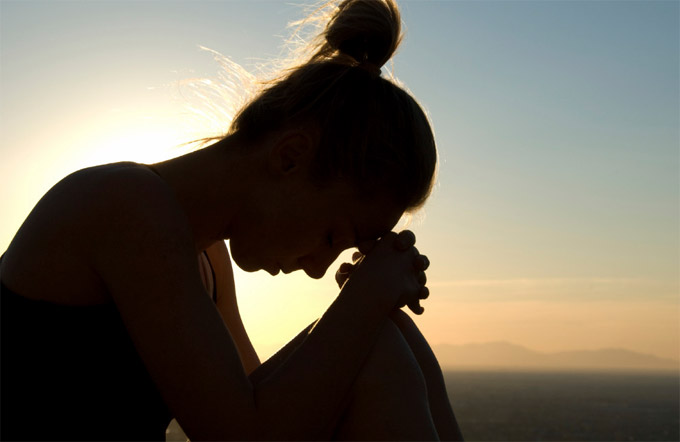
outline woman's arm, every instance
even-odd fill
[[[171,191],[154,175],[134,169],[125,169],[100,177],[72,177],[65,189],[83,211],[71,215],[87,226],[97,226],[96,231],[89,229],[88,259],[111,293],[136,348],[169,407],[189,437],[195,440],[324,438],[339,416],[351,385],[369,353],[386,318],[402,297],[417,296],[421,288],[412,269],[415,251],[400,252],[393,246],[397,235],[390,235],[379,243],[356,270],[338,297],[297,350],[268,377],[255,387],[248,378],[240,360],[238,348],[210,299],[204,295],[191,228]]]
[[[304,412],[307,422],[307,433],[285,433],[284,438],[299,439],[305,437],[319,439],[328,438],[346,404],[347,394],[363,365],[390,313],[396,307],[409,303],[421,293],[422,285],[418,282],[414,264],[417,254],[412,246],[405,252],[397,251],[397,235],[392,233],[380,240],[374,249],[355,270],[335,301],[314,326],[295,351],[278,369],[256,386],[258,403],[279,409],[279,419],[290,421],[298,420],[300,412]],[[307,408],[293,408],[281,400],[304,390]]]
[[[206,250],[206,251],[215,276],[215,281],[217,297],[216,303],[217,308],[235,343],[245,370],[247,374],[252,373],[261,363],[257,354],[248,336],[239,313],[231,262],[226,245],[223,241],[219,241]]]

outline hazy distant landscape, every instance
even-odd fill
[[[680,441],[680,378],[677,373],[588,372],[584,371],[569,372],[471,371],[450,371],[444,373],[450,399],[465,438],[470,441]]]
[[[506,342],[492,342],[461,345],[440,345],[433,348],[444,370],[448,393],[466,440],[478,441],[680,441],[680,377],[678,361],[621,349],[544,353]]]
[[[604,349],[592,351],[576,351],[549,353],[544,353],[506,342],[492,342],[460,345],[437,345],[433,349],[439,360],[441,366],[446,370],[489,369],[538,370],[542,371],[565,370],[598,370],[657,371],[673,371],[677,373],[680,368],[680,361],[662,358],[652,355],[644,354],[622,349]]]

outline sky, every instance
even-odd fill
[[[676,1],[455,1],[401,0],[405,38],[392,66],[395,75],[428,111],[436,134],[440,160],[436,190],[427,205],[408,225],[417,235],[419,249],[433,261],[427,276],[432,295],[417,323],[432,344],[506,341],[544,352],[615,347],[676,359],[680,358],[680,58],[680,3]],[[228,123],[214,111],[225,103],[203,101],[192,86],[196,79],[218,79],[221,67],[202,46],[218,51],[252,72],[280,55],[287,24],[305,15],[298,1],[94,1],[0,1],[0,250],[4,250],[37,200],[62,177],[85,166],[115,161],[153,162],[186,152],[175,145],[225,129]],[[299,273],[282,276],[236,271],[237,293],[243,320],[261,357],[265,358],[323,312],[338,293],[331,275],[350,252],[346,252],[322,280],[314,281]]]

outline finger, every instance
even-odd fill
[[[419,298],[422,299],[426,299],[429,297],[430,293],[428,287],[424,287],[426,286],[422,287],[419,294]]]
[[[349,273],[350,274],[353,267],[350,263],[342,263],[339,268],[335,275],[335,279],[339,287],[342,288],[342,287],[349,277]]]
[[[375,246],[377,242],[376,240],[367,240],[357,244],[358,249],[361,254],[366,255],[372,251]]]
[[[347,280],[349,278],[349,274],[347,273],[342,273],[340,271],[336,272],[335,277],[336,282],[341,289]]]
[[[425,272],[424,271],[420,271],[417,276],[417,282],[423,286],[427,283],[427,277]]]
[[[354,265],[350,263],[345,262],[340,265],[338,272],[340,273],[347,274],[351,273],[354,267]]]
[[[415,245],[416,240],[415,234],[409,230],[403,230],[398,234],[397,239],[395,243],[397,250],[404,251]]]
[[[424,308],[419,304],[419,300],[415,300],[407,304],[408,307],[414,314],[419,315],[423,313],[424,312]]]
[[[430,262],[426,255],[420,255],[416,257],[415,263],[414,265],[417,270],[419,270],[423,271],[428,269],[430,265]]]

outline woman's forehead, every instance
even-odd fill
[[[373,203],[371,204],[365,204],[363,210],[356,211],[352,214],[354,230],[355,242],[358,243],[369,240],[373,240],[383,236],[392,230],[402,216],[403,212],[395,207],[391,204],[383,203]]]

